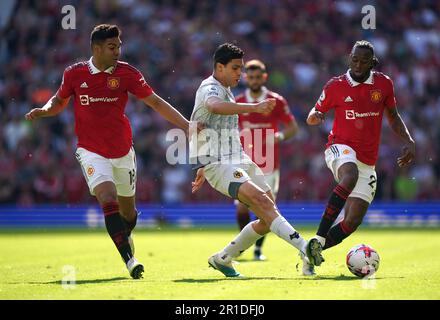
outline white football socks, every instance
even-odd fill
[[[299,250],[305,253],[305,249],[307,241],[300,236],[300,235],[284,217],[279,216],[273,220],[270,226],[270,230],[287,242]]]
[[[223,262],[228,263],[232,260],[232,258],[238,257],[241,253],[253,245],[255,241],[262,237],[263,235],[258,234],[252,227],[253,222],[251,222],[245,226],[233,241],[224,248],[217,256],[218,258],[222,259]]]

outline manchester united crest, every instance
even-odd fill
[[[113,90],[119,88],[120,82],[120,78],[116,77],[108,77],[107,80],[107,84],[108,88]]]
[[[86,170],[87,174],[89,177],[93,175],[95,171],[94,167],[90,165],[89,165]]]
[[[371,102],[372,101],[374,103],[378,103],[382,101],[382,94],[380,90],[374,90],[370,91]]]

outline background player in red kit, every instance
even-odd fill
[[[280,173],[279,148],[279,143],[294,136],[298,131],[298,126],[296,121],[290,110],[286,100],[280,95],[267,89],[264,85],[266,83],[268,76],[264,63],[258,60],[250,60],[245,65],[246,83],[248,88],[243,93],[236,97],[237,103],[257,103],[269,98],[275,99],[276,104],[273,110],[269,114],[253,113],[249,113],[239,114],[239,124],[242,135],[242,143],[244,150],[251,158],[262,170],[275,198],[279,188]],[[236,214],[238,223],[241,231],[250,221],[250,215],[248,207],[238,201],[235,201],[237,209]],[[261,237],[255,244],[254,256],[254,260],[264,260],[267,258],[262,254],[261,247],[265,237]],[[284,131],[280,131],[278,126],[281,121],[285,127]],[[271,143],[273,137],[274,142],[271,146],[267,146],[268,153],[266,151],[266,142]],[[261,144],[254,141],[261,136]],[[261,135],[255,132],[257,128],[261,133]],[[244,136],[250,139],[245,141]]]
[[[333,108],[335,112],[333,128],[329,135],[325,157],[327,165],[332,172],[338,184],[333,190],[323,215],[315,238],[310,241],[319,241],[325,250],[338,244],[356,230],[361,223],[375,194],[377,177],[376,179],[375,165],[378,155],[383,114],[385,113],[392,130],[404,140],[403,154],[396,160],[400,168],[412,162],[415,156],[415,143],[399,114],[396,107],[396,102],[392,80],[382,73],[372,70],[378,63],[373,46],[367,41],[357,41],[352,49],[349,60],[349,69],[345,74],[333,78],[326,84],[320,97],[307,119],[308,125],[318,125],[324,121],[324,114]],[[345,204],[345,216],[341,222],[333,226],[332,225]]]
[[[132,135],[130,123],[124,113],[129,93],[133,94],[173,124],[187,131],[189,123],[179,112],[155,93],[138,70],[127,63],[119,61],[121,50],[120,29],[114,25],[103,24],[95,27],[91,33],[91,48],[93,56],[87,61],[77,63],[65,69],[61,86],[53,97],[41,108],[32,109],[25,117],[29,120],[56,115],[66,108],[72,94],[74,98],[75,131],[78,138],[76,156],[81,166],[92,195],[95,195],[103,211],[107,230],[125,263],[131,276],[136,279],[142,277],[144,266],[134,258],[134,246],[130,235],[137,222],[137,212],[135,206],[136,164],[135,152],[132,146]]]

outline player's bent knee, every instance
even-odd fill
[[[270,230],[270,226],[277,214],[275,209],[274,204],[269,197],[265,194],[262,194],[257,196],[253,199],[253,203],[252,206],[259,209],[260,214],[259,215],[260,221],[265,224],[267,230]]]
[[[254,229],[258,234],[262,235],[266,234],[270,232],[270,226],[268,223],[261,219],[258,220],[258,221],[254,223]]]

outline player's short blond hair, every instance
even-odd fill
[[[260,70],[264,73],[266,73],[266,68],[265,64],[261,61],[257,59],[252,59],[254,60],[250,60],[245,63],[245,71],[252,70]]]

